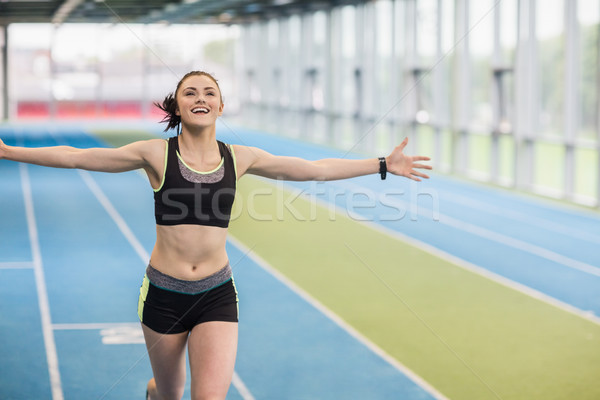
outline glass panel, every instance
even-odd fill
[[[563,129],[564,101],[565,42],[564,21],[564,0],[537,0],[536,5],[536,16],[539,64],[538,68],[540,88],[540,132],[546,135],[557,136],[562,136]]]
[[[515,147],[514,137],[506,135],[499,138],[499,179],[502,184],[507,185],[511,185],[514,181],[514,172],[515,156],[514,151]]]
[[[269,48],[275,50],[279,45],[279,41],[280,33],[278,20],[273,18],[268,21],[267,26],[267,32]]]
[[[440,111],[442,114],[436,116],[436,120],[442,125],[449,125],[452,118],[451,113],[451,102],[452,84],[455,79],[454,74],[454,67],[456,63],[452,61],[452,52],[455,44],[454,33],[455,26],[454,19],[454,1],[442,1],[441,26],[442,24],[441,50],[443,58],[440,64],[440,68],[443,68],[443,75],[440,81],[439,93],[441,106]]]
[[[417,87],[414,89],[417,90],[417,110],[415,118],[418,123],[425,124],[431,122],[434,118],[434,113],[433,84],[434,78],[431,73],[422,73],[418,78]]]
[[[534,185],[540,188],[546,189],[547,193],[557,196],[562,193],[564,178],[565,152],[563,146],[559,144],[544,142],[537,142],[534,146],[535,172]]]
[[[432,66],[435,61],[435,57],[437,53],[437,38],[439,26],[437,19],[437,0],[417,0],[417,46],[416,48],[419,54],[420,65],[421,67]]]
[[[405,87],[406,68],[405,64],[406,58],[405,50],[407,33],[406,32],[407,26],[404,22],[406,9],[406,3],[401,0],[396,0],[394,4],[394,16],[393,20],[395,39],[394,48],[395,68],[392,72],[396,78],[396,87],[391,90],[398,98],[394,101],[399,102],[402,95],[403,97],[407,89]],[[396,105],[394,110],[393,115],[397,121],[402,121],[405,117],[405,111],[406,107],[402,107],[403,101]]]
[[[148,49],[137,39],[143,36],[142,26],[104,25],[97,33],[99,41],[101,64],[97,66],[99,77],[99,100],[104,101],[104,116],[126,117],[127,112],[140,114],[139,105],[136,101],[146,96],[150,99],[150,93],[146,93],[144,82],[144,52]],[[161,48],[161,53],[155,63],[160,71],[167,69],[163,60],[169,60],[169,66],[174,69],[169,72],[173,83],[178,79],[172,71],[182,74],[188,65],[188,60],[192,58],[192,54],[183,54],[181,48],[170,49]],[[191,36],[188,30],[175,29],[181,34]],[[162,96],[174,90],[174,85],[167,90],[163,91]],[[162,89],[166,89],[166,83],[163,79]],[[160,95],[156,93],[157,97],[162,100]],[[64,34],[71,36],[68,32]],[[146,81],[146,86],[150,86]]]
[[[430,126],[424,125],[419,125],[416,132],[417,134],[417,148],[414,154],[425,155],[430,156],[430,157],[434,155],[434,142],[435,138],[434,133],[435,133],[434,129]]]
[[[470,48],[471,80],[471,121],[472,129],[486,133],[490,130],[492,122],[491,88],[492,80],[491,67],[493,51],[493,15],[492,11],[494,6],[492,0],[479,0],[469,2],[469,25],[472,29],[468,36]]]
[[[515,60],[517,37],[517,25],[518,21],[517,8],[517,0],[504,0],[499,4],[500,10],[500,16],[501,20],[500,27],[500,41],[502,60],[503,64],[513,65]]]
[[[289,106],[295,110],[302,106],[301,67],[301,18],[297,15],[289,16],[288,23],[289,46],[288,50],[289,60],[288,67],[289,67],[287,84],[289,89]]]
[[[313,20],[312,24],[313,32],[313,55],[314,61],[317,65],[324,66],[327,58],[326,49],[327,27],[327,20],[325,12],[321,11],[313,13]]]
[[[448,170],[452,168],[453,159],[452,152],[453,132],[450,130],[443,130],[441,136],[442,144],[441,148],[442,150],[441,159],[439,162],[443,170]],[[432,160],[432,162],[435,166],[436,160]]]
[[[380,122],[377,127],[375,132],[376,136],[375,145],[375,154],[385,154],[385,155],[389,154],[392,149],[391,144],[391,138],[390,140],[391,130],[390,125],[384,122]]]
[[[356,39],[355,35],[356,27],[356,12],[354,6],[344,6],[341,11],[341,39],[342,43],[340,80],[339,93],[334,94],[342,100],[337,103],[338,107],[337,111],[346,116],[352,116],[357,110],[357,93],[360,89],[362,82],[361,76],[356,74],[354,60],[356,49]]]
[[[575,150],[575,175],[574,190],[577,195],[583,196],[589,199],[594,199],[597,195],[597,191],[599,164],[599,157],[598,152],[594,149],[584,149],[580,148]]]
[[[469,173],[480,179],[487,179],[490,174],[490,165],[491,143],[491,136],[487,134],[470,134],[468,147],[469,155],[469,160],[468,167]]]
[[[147,111],[160,114],[152,105],[152,101],[162,101],[165,94],[171,92],[182,75],[198,65],[210,65],[210,71],[223,80],[223,96],[229,98],[227,91],[235,87],[232,60],[237,29],[221,26],[172,25],[168,26],[130,24],[126,27],[121,24],[64,24],[57,28],[49,24],[27,25],[14,24],[10,26],[11,63],[13,99],[18,102],[35,93],[34,103],[24,108],[47,116],[51,104],[56,104],[57,117],[153,117]],[[186,42],[182,44],[180,37],[186,37]],[[57,103],[49,102],[52,97],[56,99]],[[29,85],[35,85],[35,90],[29,89]],[[31,40],[38,42],[34,48]],[[50,53],[54,64],[50,62]]]
[[[434,118],[435,111],[434,94],[434,76],[436,72],[432,70],[438,58],[438,37],[439,33],[438,10],[438,2],[435,0],[419,0],[417,4],[417,47],[420,71],[414,76],[417,80],[416,107],[416,115],[412,117],[422,124],[431,122]],[[436,68],[443,68],[437,64]]]
[[[397,102],[399,98],[398,94],[389,89],[392,82],[391,72],[392,44],[392,9],[390,0],[383,0],[375,3],[376,8],[377,50],[377,59],[375,77],[376,90],[374,92],[376,109],[376,113],[380,116],[388,112],[393,105]]]
[[[53,28],[50,24],[10,24],[8,30],[8,47],[9,51],[8,60],[8,66],[10,79],[9,84],[10,101],[14,108],[16,118],[46,118],[50,115],[48,103],[52,98],[50,50]]]
[[[580,130],[578,134],[581,138],[593,140],[597,139],[598,103],[598,31],[600,28],[600,2],[597,0],[580,0],[578,4],[578,17],[580,32],[580,84],[579,88],[580,92]]]
[[[356,49],[356,38],[355,34],[356,30],[356,25],[355,20],[356,16],[355,7],[353,6],[346,6],[342,8],[342,53],[344,57],[354,57]]]
[[[375,3],[376,10],[377,48],[377,55],[387,58],[391,56],[392,48],[392,39],[390,35],[392,31],[392,6],[390,0],[380,0]]]
[[[442,53],[446,53],[452,50],[456,43],[454,39],[454,24],[455,18],[454,1],[442,1],[442,43]]]
[[[340,147],[344,149],[349,149],[355,147],[354,130],[354,126],[355,120],[351,118],[341,118],[337,120],[337,124],[339,127],[340,131],[339,131]]]

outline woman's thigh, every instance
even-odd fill
[[[163,398],[170,399],[182,399],[186,377],[185,350],[188,336],[188,332],[173,334],[163,334],[156,332],[142,324],[143,331],[157,389],[159,393]]]
[[[199,324],[192,329],[188,341],[188,346],[191,374],[191,386],[192,400],[205,399],[225,399],[232,379],[237,351],[238,333],[238,324],[234,322],[212,321]]]

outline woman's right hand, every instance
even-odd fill
[[[5,148],[6,146],[2,140],[1,138],[0,140],[0,159],[3,159],[5,156]]]

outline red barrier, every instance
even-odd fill
[[[55,113],[54,117],[57,119],[109,119],[113,118],[122,119],[141,119],[145,117],[155,120],[160,120],[164,114],[163,112],[152,104],[148,104],[148,115],[143,116],[143,104],[137,101],[107,101],[103,102],[87,101],[59,101],[55,103]],[[52,114],[51,108],[49,102],[25,101],[17,103],[16,110],[16,119],[46,119],[51,118]]]

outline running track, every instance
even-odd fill
[[[0,346],[0,398],[48,398],[141,398],[150,372],[136,317],[137,291],[154,238],[151,191],[137,172],[114,175],[50,169],[0,161],[0,178],[3,188],[0,202],[0,332],[3,340]],[[600,220],[595,213],[576,210],[501,191],[437,176],[434,184],[415,185],[390,178],[402,192],[391,193],[384,204],[376,203],[374,207],[354,207],[352,216],[458,262],[476,272],[597,323],[600,312],[600,255],[595,250],[600,242]],[[409,377],[369,349],[292,286],[288,285],[243,245],[231,240],[228,247],[241,299],[240,342],[236,380],[228,398],[380,398],[427,399],[441,396],[423,383]],[[274,153],[316,158],[344,155],[326,148],[239,129],[222,131],[221,139],[228,142],[255,145]],[[34,146],[66,144],[82,147],[102,145],[96,139],[79,131],[1,130],[0,135],[7,143]],[[333,201],[341,209],[348,210],[347,197],[330,195],[338,191],[378,193],[387,187],[372,177],[318,185],[295,183],[288,184],[326,202]],[[402,224],[396,218],[403,212]]]

